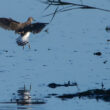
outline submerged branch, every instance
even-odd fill
[[[58,8],[59,7],[57,7],[54,13],[53,14],[53,15],[50,21],[51,22],[55,16],[57,12]]]
[[[98,8],[93,6],[85,5],[81,3],[81,4],[72,3],[68,2],[64,2],[60,0],[57,1],[53,0],[49,0],[46,2],[44,2],[50,6],[52,5],[57,6],[67,6],[67,5],[70,7],[66,7],[58,10],[55,12],[63,12],[75,9],[95,9],[103,11],[110,12],[110,10],[101,8]],[[54,13],[51,13],[45,16],[47,16],[54,15],[55,11]],[[74,8],[75,5],[77,8]],[[70,8],[71,7],[73,8]]]

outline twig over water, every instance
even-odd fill
[[[51,14],[45,15],[44,17],[48,16],[53,15],[52,19],[51,19],[51,22],[53,19],[55,17],[56,13],[58,13],[58,12],[65,12],[65,11],[69,11],[74,9],[97,9],[97,10],[106,11],[106,12],[110,12],[110,10],[107,9],[103,9],[103,8],[98,8],[99,7],[89,6],[89,5],[84,5],[82,0],[80,0],[81,3],[79,4],[78,3],[65,2],[60,0],[47,0],[46,2],[43,3],[48,4],[48,6],[45,8],[45,10],[48,9],[50,6],[57,6],[56,10],[53,13],[50,13]],[[67,6],[60,9],[57,8],[61,6]],[[67,7],[68,6],[68,7]]]

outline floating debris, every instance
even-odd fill
[[[49,33],[49,30],[47,29],[43,30],[47,33]]]
[[[35,49],[34,49],[35,52],[39,50]]]
[[[107,42],[110,42],[110,39],[108,39]]]
[[[104,87],[103,81],[101,84],[102,89],[106,89]]]
[[[9,50],[4,50],[2,51],[7,53],[8,51]]]
[[[49,51],[53,49],[48,48],[48,52]]]
[[[48,66],[44,64],[42,66],[44,67]]]
[[[94,55],[101,56],[103,54],[100,52],[95,52]]]
[[[50,96],[57,96],[59,94],[53,93],[51,94],[47,94]]]
[[[75,82],[73,83],[72,81],[72,84],[69,80],[67,83],[61,84],[52,83],[48,84],[48,87],[52,88],[61,87],[61,86],[66,87],[73,86],[77,86],[79,85]]]
[[[75,52],[79,52],[76,50],[72,51]]]
[[[108,32],[110,32],[110,26],[106,26],[105,30]]]
[[[108,61],[106,60],[102,63],[106,64]]]
[[[48,94],[48,95],[44,97],[47,98],[51,98],[53,95],[55,97],[59,95],[55,93],[50,93],[52,94]]]

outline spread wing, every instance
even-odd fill
[[[1,27],[7,30],[15,30],[16,31],[19,27],[20,22],[18,22],[10,18],[0,18],[0,27]]]
[[[31,32],[35,34],[41,32],[39,31],[43,31],[41,30],[49,23],[35,23],[28,25],[23,28],[24,29],[19,29],[19,32],[25,32],[23,33],[30,32]]]

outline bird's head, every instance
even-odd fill
[[[30,22],[34,21],[36,20],[32,17],[29,17],[27,21]]]

